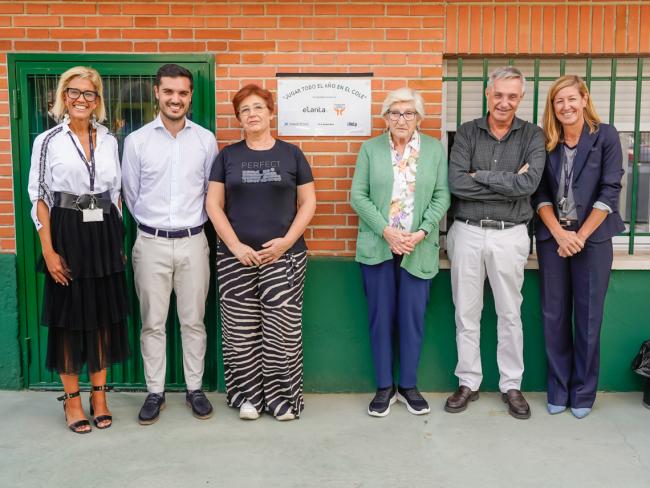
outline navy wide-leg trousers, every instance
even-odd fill
[[[401,256],[393,255],[393,259],[374,265],[361,264],[365,292],[367,297],[371,344],[377,385],[378,389],[389,387],[394,383],[392,371],[393,357],[393,339],[397,334],[399,342],[399,385],[403,388],[414,388],[417,383],[417,372],[424,329],[424,316],[429,297],[431,279],[419,279],[400,267]]]
[[[605,300],[613,258],[612,240],[596,243],[588,241],[581,252],[571,257],[563,258],[557,254],[558,245],[553,238],[537,243],[537,253],[539,262],[541,295],[545,340],[548,365],[547,379],[548,383],[548,402],[555,405],[569,406],[575,408],[591,408],[595,400],[598,382],[599,366],[600,334]]]

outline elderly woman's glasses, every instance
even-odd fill
[[[402,112],[396,111],[387,111],[388,118],[392,121],[398,121],[402,116],[407,121],[412,121],[416,118],[417,114],[417,112],[411,111]]]
[[[264,112],[267,107],[264,105],[260,104],[256,104],[251,107],[246,106],[240,110],[239,111],[239,115],[245,118],[247,118],[253,114],[259,114]]]
[[[78,99],[81,95],[87,102],[92,102],[96,100],[98,96],[98,92],[94,91],[82,91],[78,89],[74,88],[66,88],[65,92],[68,97],[73,100]]]

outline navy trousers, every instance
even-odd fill
[[[548,385],[548,402],[555,405],[569,406],[575,408],[591,408],[595,400],[599,373],[600,334],[605,300],[613,258],[612,239],[598,243],[587,242],[583,251],[571,257],[563,258],[557,254],[558,246],[554,239],[537,242],[537,253],[539,262],[541,295],[546,351],[548,363],[547,381]]]
[[[424,329],[424,316],[429,297],[431,279],[419,279],[400,267],[402,257],[394,254],[392,259],[373,266],[361,264],[365,292],[367,297],[370,328],[370,337],[377,385],[378,389],[393,386],[393,337],[398,334],[399,342],[399,385],[403,388],[414,388],[417,383],[417,372]]]

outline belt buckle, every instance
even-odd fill
[[[89,194],[77,195],[72,205],[76,208],[75,209],[80,211],[85,209],[94,210],[97,208],[97,197],[91,193],[87,193]],[[86,207],[82,207],[86,201],[91,200]]]
[[[94,210],[96,207],[97,200],[94,194],[79,194],[75,199],[73,205],[76,210],[81,211],[87,209]],[[89,199],[90,201],[86,207],[82,207]]]
[[[491,219],[481,219],[479,222],[481,228],[486,228],[503,229],[504,226],[503,221],[498,221]]]
[[[561,227],[569,227],[573,225],[574,221],[569,219],[561,218],[560,217],[559,222]]]

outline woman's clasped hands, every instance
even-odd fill
[[[416,245],[426,237],[425,231],[420,230],[413,232],[409,232],[386,226],[383,232],[383,236],[393,253],[399,255],[410,254],[415,249]]]
[[[558,245],[558,255],[561,257],[570,257],[580,252],[585,247],[585,241],[574,231],[570,231],[562,229],[555,238]]]
[[[238,244],[233,245],[230,249],[234,256],[245,266],[258,266],[262,264],[262,259],[259,253],[249,246],[240,242],[236,243]]]
[[[266,264],[270,264],[278,260],[292,245],[285,237],[273,239],[263,244],[263,249],[257,252],[251,247],[240,242],[233,246],[231,250],[234,256],[245,266],[260,266]]]

